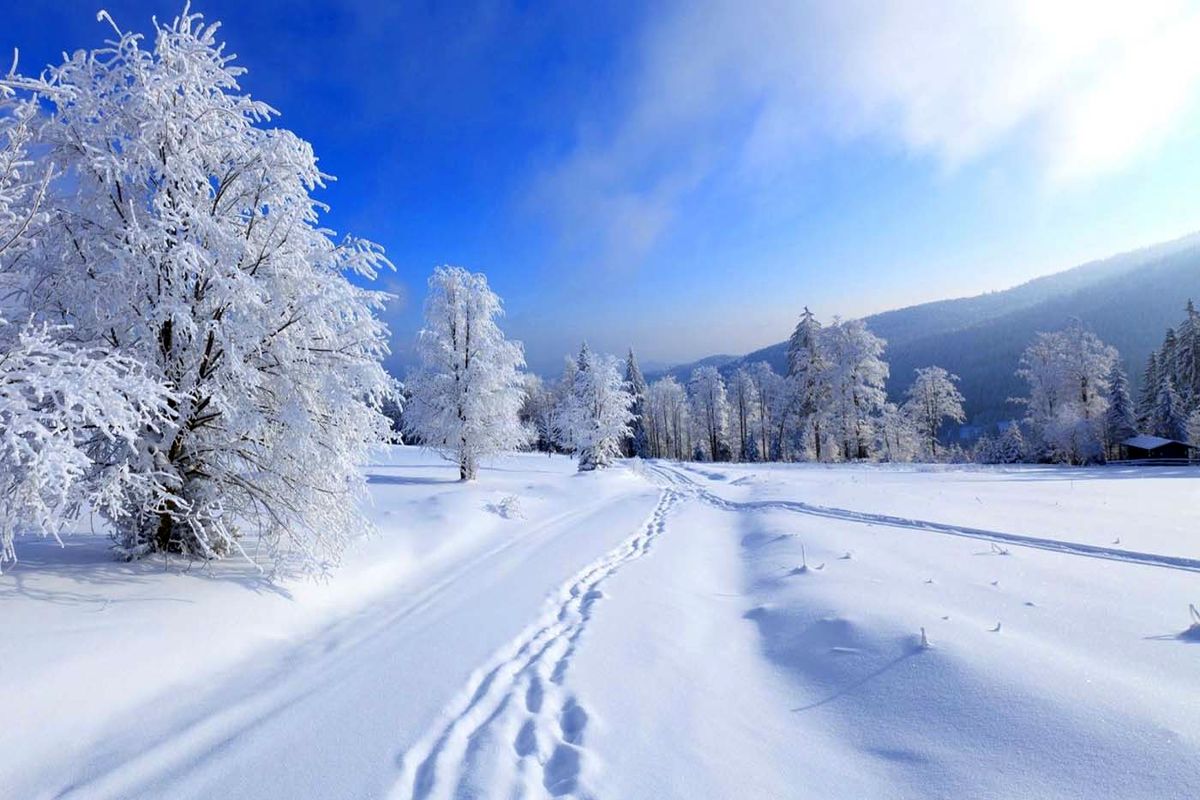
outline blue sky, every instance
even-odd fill
[[[385,286],[405,296],[388,312],[395,334],[396,366],[404,361],[419,320],[424,279],[438,262],[485,271],[508,307],[507,331],[525,342],[531,368],[551,373],[581,338],[613,352],[633,345],[648,363],[686,360],[717,352],[739,353],[783,339],[804,304],[823,316],[854,316],[929,299],[998,289],[1088,260],[1200,229],[1200,12],[1195,2],[934,3],[675,2],[651,3],[355,2],[211,1],[193,7],[223,24],[223,36],[248,70],[242,86],[283,112],[279,122],[313,142],[323,167],[340,179],[324,193],[331,227],[379,241],[398,267]],[[20,47],[23,70],[34,71],[63,52],[99,44],[107,28],[94,20],[101,3],[33,0],[6,8],[0,47]],[[153,14],[169,19],[181,4],[146,1],[102,3],[121,26],[145,31]]]

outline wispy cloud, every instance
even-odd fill
[[[748,3],[712,1],[682,3],[649,20],[627,56],[628,70],[614,88],[613,107],[585,110],[574,147],[540,174],[534,192],[580,246],[615,264],[637,263],[669,229],[691,193],[720,176],[751,185],[765,177],[803,180],[802,171],[793,172],[819,145],[863,141],[923,158],[948,171],[1001,154],[1055,185],[1126,168],[1177,131],[1196,104],[1200,75],[1200,6],[1179,0],[1141,2],[934,2]]]

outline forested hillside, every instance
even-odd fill
[[[960,376],[969,423],[982,424],[1019,417],[1019,410],[1006,400],[1024,391],[1015,373],[1020,355],[1037,331],[1059,329],[1070,317],[1078,317],[1103,340],[1118,348],[1136,390],[1146,358],[1161,342],[1165,330],[1179,321],[1188,297],[1200,298],[1200,233],[1178,240],[1089,263],[1064,272],[1030,281],[1014,288],[973,297],[932,302],[878,314],[865,319],[871,331],[887,340],[886,360],[890,363],[889,398],[898,403],[918,367],[938,365]],[[719,365],[722,373],[731,374],[739,364],[765,361],[781,373],[786,371],[786,341]],[[699,362],[693,362],[664,372],[685,381]],[[797,315],[803,309],[803,298],[797,298]]]

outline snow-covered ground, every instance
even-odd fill
[[[611,798],[1200,797],[1199,633],[1189,633],[1188,603],[1200,604],[1200,471],[631,464],[600,474],[576,475],[569,459],[515,454],[486,467],[476,485],[457,484],[454,468],[419,450],[397,447],[369,469],[378,535],[354,546],[347,564],[324,583],[271,584],[237,562],[183,571],[177,563],[114,564],[100,536],[18,542],[22,562],[0,577],[0,674],[5,700],[0,736],[0,797],[444,798],[573,796]]]

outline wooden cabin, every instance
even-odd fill
[[[1153,463],[1170,464],[1178,464],[1187,463],[1200,455],[1200,448],[1185,442],[1142,434],[1132,437],[1119,444],[1120,460],[1127,462],[1149,464]]]

